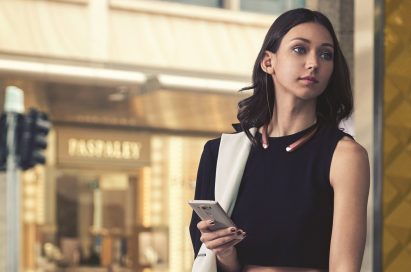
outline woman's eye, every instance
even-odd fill
[[[293,50],[295,52],[299,54],[303,54],[306,53],[306,49],[305,48],[301,46],[296,46],[298,47],[294,47]]]
[[[333,58],[333,54],[331,52],[325,51],[321,53],[320,56],[322,59],[327,60],[332,60]]]

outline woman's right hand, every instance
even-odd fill
[[[231,227],[212,231],[208,228],[213,227],[214,223],[211,219],[198,222],[197,227],[201,233],[200,241],[205,244],[206,247],[211,250],[215,253],[217,257],[222,258],[231,255],[236,252],[234,246],[240,242],[246,237],[246,233],[242,230],[234,227]]]

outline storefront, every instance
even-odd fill
[[[193,252],[188,230],[191,210],[186,202],[193,197],[197,167],[204,143],[224,131],[232,131],[231,123],[236,122],[237,101],[247,96],[236,91],[248,84],[253,59],[272,17],[251,15],[240,18],[236,12],[221,10],[212,13],[207,9],[170,3],[157,4],[151,1],[126,1],[74,0],[9,1],[2,5],[0,22],[11,27],[0,35],[0,90],[12,84],[24,90],[26,109],[33,107],[48,113],[53,124],[47,151],[47,164],[25,172],[22,176],[22,251],[20,256],[22,271],[129,271],[159,272],[166,271],[191,271]],[[20,39],[16,44],[11,35]],[[0,92],[0,104],[4,94]]]
[[[167,101],[171,106],[163,105],[163,115],[150,115],[145,111],[145,117],[154,119],[160,126],[156,128],[136,125],[137,122],[144,122],[133,109],[134,100],[143,98],[129,96],[123,101],[110,101],[110,94],[117,94],[109,86],[96,88],[92,86],[7,78],[0,80],[2,85],[14,84],[26,90],[26,107],[36,107],[47,111],[53,124],[47,151],[47,164],[24,172],[22,176],[22,191],[23,195],[22,210],[22,263],[27,270],[57,271],[62,268],[72,271],[106,271],[110,268],[122,271],[189,271],[194,257],[188,231],[191,210],[186,201],[193,198],[198,162],[206,139],[218,136],[216,132],[210,131],[214,124],[204,123],[203,130],[197,130],[194,124],[189,131],[188,123],[182,121],[195,119],[199,107],[189,104],[200,100],[205,108],[214,102],[214,107],[220,107],[219,119],[215,119],[215,127],[223,120],[233,118],[234,110],[231,114],[224,113],[224,106],[231,105],[234,109],[240,96],[202,94],[179,91],[173,92],[176,97],[165,93],[143,94],[145,101],[140,106],[156,108],[154,101]],[[188,119],[180,119],[179,125],[188,127],[178,130],[167,128],[167,122],[173,123],[174,116],[184,116]],[[185,110],[171,104],[176,101],[184,96],[187,100]],[[210,121],[216,112],[209,111]]]
[[[130,268],[130,271],[143,271],[143,268],[152,268],[152,271],[167,271],[174,262],[188,262],[192,257],[190,242],[186,232],[190,211],[184,204],[184,199],[189,199],[193,194],[195,175],[195,167],[192,162],[197,161],[204,139],[196,137],[182,137],[116,129],[77,128],[63,126],[55,128],[56,158],[53,173],[46,181],[54,188],[54,204],[48,205],[54,218],[55,231],[42,237],[51,237],[50,241],[44,240],[40,242],[46,250],[53,245],[62,254],[65,265],[105,267],[117,266]],[[170,256],[171,251],[178,256]]]
[[[150,145],[149,136],[145,134],[87,128],[77,129],[73,127],[56,127],[57,159],[54,175],[55,197],[55,210],[57,211],[55,221],[56,228],[55,241],[62,253],[65,261],[73,265],[97,265],[107,266],[113,264],[128,266],[138,254],[138,230],[143,231],[145,219],[143,213],[145,204],[140,201],[145,192],[146,177],[143,172],[150,168]],[[134,266],[139,267],[140,263]]]

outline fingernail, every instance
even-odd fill
[[[236,231],[235,228],[231,228],[230,231],[230,232],[234,233]]]
[[[215,224],[214,220],[209,220],[208,222],[209,224],[214,225]]]

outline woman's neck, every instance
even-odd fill
[[[306,101],[297,105],[297,103],[278,103],[274,106],[274,110],[272,118],[268,126],[268,135],[274,137],[284,136],[296,133],[305,129],[315,124],[317,120],[316,119],[316,109],[315,100],[311,101]]]

